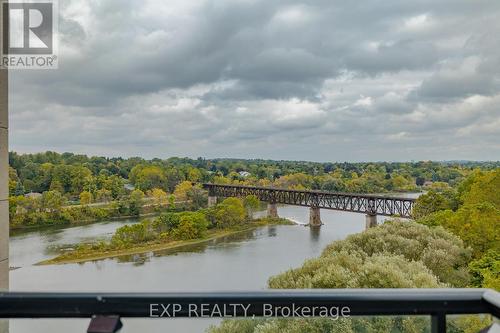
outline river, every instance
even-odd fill
[[[96,291],[121,292],[215,291],[227,291],[260,290],[265,289],[267,280],[270,276],[301,265],[305,259],[318,256],[326,245],[334,241],[365,229],[365,216],[361,214],[323,210],[320,215],[324,224],[318,231],[299,224],[292,226],[269,226],[174,251],[160,251],[153,254],[135,255],[78,264],[34,266],[35,263],[55,256],[61,248],[69,247],[78,242],[110,237],[115,229],[126,224],[135,223],[139,220],[108,221],[84,226],[30,232],[13,236],[10,242],[10,265],[16,269],[10,271],[11,291]],[[210,325],[219,322],[214,319],[124,319],[124,327],[120,332],[202,332]],[[17,320],[10,320],[10,333],[31,332],[85,332],[89,321],[85,319],[58,320],[40,319]],[[307,223],[309,211],[307,207],[279,206],[279,216],[288,218],[300,223]],[[385,219],[379,216],[379,223]]]

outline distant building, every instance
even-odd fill
[[[31,192],[24,195],[27,198],[36,199],[42,197],[42,194],[40,193],[35,192]]]
[[[129,183],[125,183],[127,184],[124,184],[124,188],[127,190],[131,191],[135,190],[135,186]]]
[[[239,174],[241,177],[247,177],[251,175],[252,174],[246,171],[240,171]]]
[[[425,181],[423,185],[424,187],[431,186],[432,186],[433,182],[431,181]]]

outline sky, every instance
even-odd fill
[[[91,155],[159,157],[221,157],[327,161],[500,160],[500,0],[353,1],[187,0],[113,0],[97,1],[59,0],[59,70],[11,70],[10,75],[10,149],[20,152],[67,151]]]

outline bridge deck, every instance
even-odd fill
[[[336,210],[363,213],[373,215],[396,216],[411,218],[411,212],[416,199],[392,196],[388,196],[367,194],[345,193],[330,192],[311,190],[297,190],[265,187],[203,183],[203,187],[209,191],[209,195],[213,196],[228,197],[243,197],[249,195],[255,195],[262,201],[292,205],[314,207]]]

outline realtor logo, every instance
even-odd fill
[[[56,3],[50,0],[30,1],[24,1],[20,2],[12,1],[2,3],[2,56],[1,63],[2,67],[12,69],[16,68],[21,69],[48,69],[57,68],[57,57],[56,53],[57,45],[55,38],[57,23]]]

